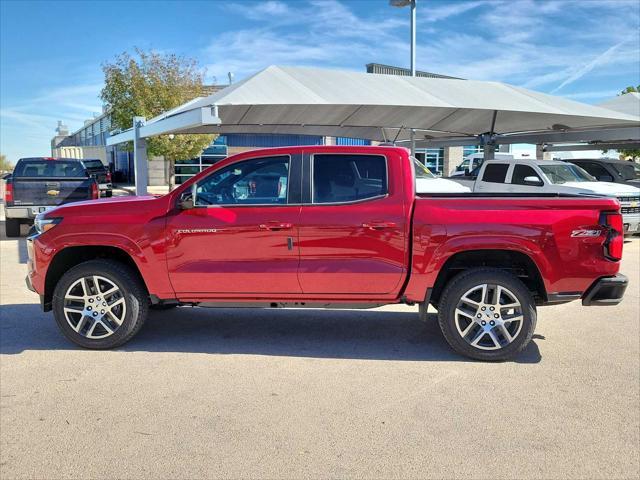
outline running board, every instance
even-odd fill
[[[340,303],[318,302],[230,302],[217,301],[219,302],[212,302],[190,303],[188,304],[195,306],[209,308],[319,308],[342,309],[372,309],[389,304],[387,303]]]

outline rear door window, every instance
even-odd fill
[[[320,154],[314,154],[312,162],[313,179],[312,188],[312,203],[341,203],[350,202],[383,196],[387,194],[387,170],[385,157],[377,155]]]
[[[505,183],[507,173],[509,166],[508,164],[487,164],[483,176],[482,181],[486,182],[495,183]]]

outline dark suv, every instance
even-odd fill
[[[632,161],[627,161],[610,158],[603,158],[599,159],[567,159],[565,161],[579,166],[599,181],[629,184],[633,186],[640,187],[640,165]]]

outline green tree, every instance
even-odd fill
[[[628,93],[635,92],[640,92],[640,85],[636,86],[629,86],[622,90],[620,94],[621,95]]]
[[[136,47],[135,57],[126,52],[117,56],[112,63],[106,63],[102,66],[105,77],[105,85],[101,93],[101,99],[111,111],[111,127],[118,129],[131,129],[133,116],[142,116],[149,119],[178,106],[196,97],[206,95],[203,85],[203,76],[195,60],[173,54],[162,54],[154,52],[144,52]],[[214,135],[179,134],[153,137],[147,139],[147,149],[149,156],[162,156],[169,161],[172,180],[175,161],[199,156],[215,137]]]
[[[10,171],[13,170],[13,165],[9,162],[4,154],[0,154],[0,172]]]

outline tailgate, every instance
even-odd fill
[[[14,194],[14,206],[24,205],[54,206],[75,201],[91,199],[93,179],[84,178],[72,179],[63,177],[61,178],[42,179],[36,178],[14,178],[13,184]]]
[[[87,172],[89,173],[91,177],[95,178],[98,183],[101,184],[107,183],[107,178],[106,171],[102,168],[87,168]]]

